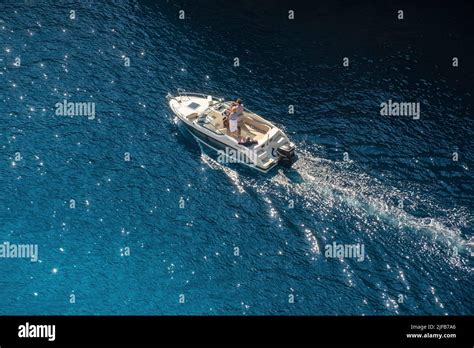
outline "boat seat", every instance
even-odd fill
[[[259,121],[254,119],[251,115],[244,113],[244,114],[240,121],[241,135],[245,137],[250,137],[250,138],[259,142],[264,139],[267,133],[271,130],[270,126]]]
[[[250,138],[253,140],[259,141],[264,138],[265,138],[266,134],[255,130],[253,127],[249,126],[244,123],[242,123],[240,128],[241,130],[241,136]]]
[[[220,113],[213,111],[208,115],[213,119],[213,124],[215,128],[220,129],[224,128],[223,117]]]
[[[268,125],[263,123],[256,120],[248,114],[244,114],[244,115],[241,120],[241,125],[246,125],[249,129],[250,127],[250,131],[256,135],[260,134],[264,134],[268,133],[271,129],[272,128]]]
[[[195,112],[190,114],[187,117],[187,119],[190,121],[194,121],[197,117],[198,119],[198,113]]]

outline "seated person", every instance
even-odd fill
[[[249,146],[254,144],[258,144],[258,141],[254,140],[249,137],[243,137],[239,136],[238,139],[238,144],[246,146]]]

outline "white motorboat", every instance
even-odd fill
[[[265,119],[245,108],[238,121],[238,134],[231,134],[225,122],[226,117],[225,113],[232,102],[204,94],[188,92],[179,89],[176,95],[167,94],[170,107],[174,114],[181,120],[192,135],[199,141],[219,152],[219,159],[226,162],[242,163],[262,171],[266,172],[278,164],[290,165],[296,160],[295,145],[291,142],[283,131]]]

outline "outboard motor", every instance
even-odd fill
[[[281,163],[285,165],[289,165],[289,166],[295,162],[297,158],[297,157],[295,153],[295,145],[291,143],[289,144],[285,144],[277,148],[277,153],[279,156]]]

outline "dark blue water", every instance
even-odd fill
[[[365,315],[474,314],[473,270],[469,242],[473,235],[474,166],[472,5],[457,3],[330,3],[314,5],[291,2],[252,2],[38,1],[16,2],[3,0],[0,4],[0,242],[38,244],[40,261],[0,258],[0,314],[236,314]],[[167,107],[165,94],[178,88],[231,98],[242,97],[247,107],[282,127],[299,148],[299,159],[292,169],[279,168],[265,175],[236,164],[223,165],[187,135]],[[380,103],[389,100],[421,103],[421,118],[380,116]],[[365,245],[366,260],[325,258],[325,245],[333,242]],[[96,119],[55,115],[55,103],[64,101],[96,103]],[[397,21],[395,11],[405,9],[405,20]],[[288,9],[296,10],[294,22],[287,19]],[[350,57],[350,67],[342,67],[342,57]],[[180,9],[185,9],[186,20],[177,19]],[[459,68],[452,67],[452,57],[459,57]],[[240,58],[240,67],[233,66],[235,56]],[[288,114],[289,105],[295,105],[295,114]],[[76,209],[70,209],[70,199],[76,200]],[[76,19],[70,19],[70,10],[76,10]],[[123,160],[127,151],[132,161]],[[13,65],[20,56],[21,66]]]

